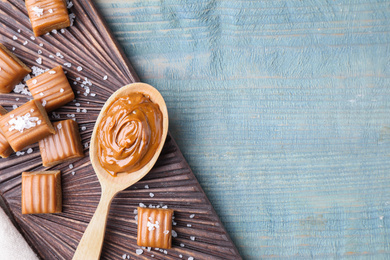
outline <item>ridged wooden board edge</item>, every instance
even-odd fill
[[[33,152],[18,156],[14,154],[8,158],[0,160],[0,194],[4,198],[16,221],[20,230],[29,243],[42,259],[70,259],[97,205],[100,195],[100,187],[89,161],[88,146],[95,120],[106,99],[117,89],[126,84],[139,81],[135,72],[91,0],[75,0],[70,11],[77,16],[73,27],[34,39],[23,0],[1,0],[0,5],[0,41],[10,49],[30,67],[36,66],[47,70],[61,64],[67,72],[67,76],[76,94],[76,100],[55,111],[50,117],[54,121],[74,117],[80,125],[82,141],[85,147],[85,158],[50,168],[61,170],[63,187],[63,213],[46,215],[21,215],[20,199],[21,195],[21,171],[43,170],[38,144],[30,146]],[[114,199],[111,207],[101,259],[120,259],[124,256],[139,259],[176,259],[192,257],[196,259],[241,259],[237,250],[172,137],[169,133],[167,139],[158,161],[150,173],[138,183],[122,192]],[[141,255],[136,255],[136,239],[137,229],[134,209],[141,204],[155,206],[167,206],[175,210],[174,229],[177,233],[177,237],[173,238],[173,248],[169,250],[144,249]],[[1,95],[0,104],[11,110],[13,105],[19,106],[29,100],[29,96],[13,93]],[[71,63],[69,68],[65,63]],[[78,70],[79,65],[83,70]]]

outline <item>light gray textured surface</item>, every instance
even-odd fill
[[[389,114],[390,78],[390,3],[386,1],[297,1],[205,1],[157,1],[97,0],[98,5],[142,80],[157,87],[166,99],[170,115],[170,130],[226,227],[245,259],[288,257],[295,258],[338,258],[342,257],[383,259],[389,257],[390,181],[390,118]]]

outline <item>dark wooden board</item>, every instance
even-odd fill
[[[73,168],[69,167],[70,163],[65,163],[52,168],[62,170],[63,204],[63,213],[42,215],[21,215],[21,172],[44,169],[37,144],[30,146],[34,152],[18,156],[14,154],[6,159],[0,159],[0,193],[9,207],[22,234],[42,259],[71,259],[81,237],[96,208],[100,195],[100,187],[89,161],[88,146],[94,123],[104,102],[114,91],[122,86],[139,80],[136,74],[104,22],[91,0],[74,0],[71,10],[76,16],[74,25],[63,32],[53,33],[31,40],[32,33],[24,2],[20,0],[0,0],[0,41],[10,49],[15,48],[14,53],[30,67],[35,66],[45,69],[49,69],[62,64],[76,93],[76,101],[66,105],[51,115],[53,121],[66,119],[74,115],[81,128],[81,134],[85,149],[85,158],[72,162]],[[191,256],[197,259],[242,259],[171,135],[169,134],[161,155],[152,171],[138,183],[118,194],[111,206],[101,259],[120,259],[124,254],[129,255],[131,259],[180,259],[179,255],[186,259]],[[178,235],[173,241],[173,248],[164,253],[154,249],[149,252],[145,249],[142,255],[136,255],[136,237],[137,229],[134,210],[141,203],[148,205],[165,205],[175,210],[175,220],[177,224],[174,228]],[[11,110],[13,105],[19,106],[28,101],[30,96],[13,93],[0,95],[0,104]],[[89,90],[97,96],[85,95],[86,90],[81,85],[86,76],[92,83]],[[71,68],[66,67],[63,63],[72,63]],[[37,63],[37,58],[42,58],[42,64]],[[78,66],[82,67],[81,71],[76,70]],[[108,80],[102,80],[106,74]],[[37,54],[40,49],[43,54]]]

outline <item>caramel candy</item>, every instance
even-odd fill
[[[31,73],[31,70],[12,53],[2,44],[0,44],[0,93],[8,93],[12,91],[15,85],[22,81],[22,80],[27,74]]]
[[[35,36],[39,36],[56,29],[56,30],[71,26],[70,25],[70,21],[67,9],[65,0],[25,0],[25,2],[30,20],[32,25],[33,31]]]
[[[3,134],[0,128],[0,156],[3,158],[7,158],[13,151],[10,145],[6,139],[6,138]],[[8,111],[1,106],[0,107],[0,115],[5,115]]]
[[[30,214],[53,213],[58,213],[62,211],[62,203],[61,180],[61,176],[60,171],[55,171],[27,172],[22,172],[22,214]]]
[[[39,141],[39,146],[44,167],[50,167],[71,159],[75,158],[79,158],[84,156],[82,143],[78,128],[77,122],[70,120],[63,120],[65,121],[60,121],[53,124],[56,132],[54,135],[47,136],[47,137]]]
[[[56,133],[51,123],[45,110],[39,101],[32,100],[19,107],[3,116],[0,117],[0,126],[3,133],[14,151],[20,151],[25,147],[36,142],[49,135]]]
[[[169,209],[153,208],[146,208],[138,207],[138,220],[137,243],[138,246],[150,247],[154,247],[166,249],[170,249],[172,240],[172,222],[173,210]]]
[[[58,66],[38,76],[28,80],[26,83],[32,95],[36,100],[40,100],[42,104],[45,108],[47,112],[54,110],[73,100],[75,96],[73,91],[67,79],[61,66]]]

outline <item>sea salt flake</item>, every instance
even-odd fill
[[[87,109],[83,109],[81,110],[83,113],[87,113]]]
[[[53,10],[52,9],[48,9],[48,11],[49,13],[53,13]]]
[[[149,196],[153,198],[154,197],[154,193],[149,193]]]
[[[169,206],[165,205],[161,207],[164,209],[167,209],[168,207]]]
[[[27,45],[28,43],[27,39],[23,44],[23,45]]]
[[[33,151],[33,149],[32,148],[28,148],[27,153],[27,154],[31,154]]]
[[[73,7],[73,3],[71,0],[67,5],[67,9],[71,9],[69,8]]]
[[[87,128],[84,126],[82,126],[81,129],[83,131],[85,131]]]
[[[65,33],[65,29],[62,29],[60,30],[63,35]]]
[[[146,205],[142,203],[139,203],[139,207],[147,208],[146,207]]]
[[[38,120],[37,123],[37,125],[40,125],[41,124],[41,120]]]
[[[162,232],[165,234],[169,234],[169,230],[166,230]]]
[[[137,208],[136,210],[135,208],[133,212],[135,213],[133,214],[135,214],[139,213],[138,212]]]
[[[195,214],[192,214],[188,217],[193,218],[195,217]]]
[[[68,168],[69,166],[69,169],[73,169],[74,168],[73,164],[69,164]]]
[[[194,260],[194,257],[189,257],[188,260]]]
[[[182,254],[179,254],[179,257],[182,258],[183,257]]]
[[[42,92],[39,93],[40,96],[44,96],[44,93]]]
[[[47,103],[46,100],[42,100],[42,106],[45,107]]]
[[[50,58],[54,58],[54,56],[50,54],[49,56]]]
[[[57,126],[57,127],[59,131],[62,127],[62,124],[60,122]]]
[[[20,156],[25,154],[25,152],[18,151],[17,153],[16,151],[16,156]]]
[[[36,122],[40,119],[37,117],[31,117],[31,115],[32,114],[28,113],[23,116],[17,116],[16,118],[12,118],[12,119],[8,121],[8,123],[11,127],[10,126],[9,131],[17,130],[18,131],[22,134],[24,130],[32,128],[36,126],[37,125]]]
[[[82,71],[83,68],[80,66],[78,66],[77,69],[77,71]]]
[[[42,47],[43,47],[43,43],[40,43],[39,46]]]
[[[166,254],[168,253],[167,250],[164,250],[163,253]]]
[[[145,189],[149,189],[149,186],[147,185],[145,185]]]
[[[12,109],[15,109],[19,107],[16,105],[11,106],[14,108]]]
[[[35,61],[39,64],[42,64],[42,58],[39,58]]]
[[[176,238],[177,236],[177,232],[174,230],[171,231],[172,237]]]
[[[74,22],[74,21],[76,17],[74,13],[70,13],[72,14],[69,14],[70,24],[70,26],[73,26]]]
[[[14,99],[17,101],[19,101],[19,98]]]
[[[39,50],[37,52],[39,55],[43,53],[41,52],[43,51]]]
[[[35,80],[34,78],[32,81],[33,84],[36,84],[37,82],[36,78]],[[42,95],[43,95],[42,91],[41,94]]]
[[[137,255],[141,255],[143,252],[143,250],[141,249],[136,249],[136,253]]]
[[[21,31],[21,29],[18,29],[17,32],[20,33]]]
[[[149,231],[153,231],[155,228],[159,228],[159,222],[157,221],[156,220],[154,225],[153,223],[149,221],[148,220],[147,225]]]
[[[73,175],[75,175],[75,172],[73,171],[70,173]]]
[[[186,246],[182,243],[181,242],[180,247],[184,247]]]
[[[15,35],[11,38],[13,38],[13,40],[17,40],[18,39]]]
[[[43,12],[44,10],[36,6],[35,6],[31,8],[35,13],[36,16],[41,17],[39,16],[43,15]]]
[[[64,63],[64,67],[65,66],[69,68],[72,66],[71,63]]]
[[[108,78],[108,76],[106,74],[103,78],[103,80],[107,80]]]
[[[187,227],[192,227],[192,225],[191,224],[187,224]]]
[[[14,47],[13,46],[12,51],[15,51],[16,48]]]
[[[56,74],[56,71],[51,70],[50,72],[49,70],[49,74],[54,75],[52,74]]]
[[[122,257],[122,259],[126,259],[127,255],[125,254],[123,254]]]
[[[90,96],[95,97],[97,95],[95,93],[91,93]]]
[[[57,34],[57,30],[55,28],[54,30],[53,28],[52,33]]]
[[[37,39],[33,36],[30,37],[31,40],[34,40]]]
[[[60,93],[63,93],[64,91],[64,89],[62,87],[60,90]]]
[[[190,239],[193,241],[195,241],[195,236],[190,236]]]

